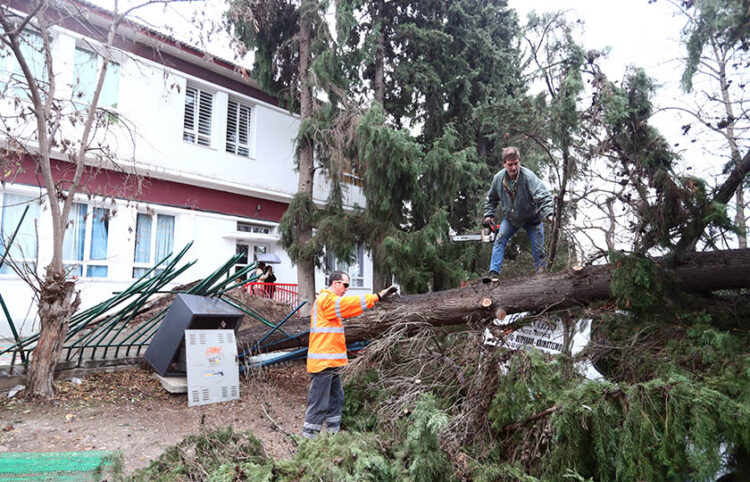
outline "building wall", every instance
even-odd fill
[[[277,106],[265,95],[251,96],[253,88],[233,88],[239,84],[206,71],[197,59],[192,62],[155,54],[140,47],[117,51],[114,58],[120,65],[120,71],[116,112],[119,120],[95,138],[113,151],[126,171],[143,176],[143,190],[137,191],[127,186],[126,175],[111,170],[112,165],[92,158],[89,163],[106,169],[87,172],[84,178],[88,192],[105,193],[105,198],[80,194],[76,201],[110,209],[106,278],[79,277],[77,283],[82,301],[81,310],[93,305],[130,285],[133,280],[136,222],[137,214],[146,212],[175,216],[174,250],[178,251],[190,241],[194,244],[183,260],[197,260],[196,265],[175,280],[175,284],[195,281],[216,270],[234,254],[238,243],[262,247],[280,257],[282,262],[274,267],[278,283],[296,283],[296,269],[278,243],[277,223],[297,189],[297,176],[294,159],[295,139],[299,125],[298,117]],[[186,86],[203,89],[213,94],[211,146],[206,147],[182,141]],[[24,336],[39,330],[32,290],[14,274],[0,274],[0,290],[17,327]],[[76,46],[98,47],[74,30],[57,29],[54,38],[54,70],[60,98],[71,98],[75,81],[73,71]],[[250,157],[225,152],[225,141],[227,106],[230,98],[252,107]],[[39,177],[29,159],[24,159],[5,185],[0,191],[43,197]],[[37,274],[41,275],[51,259],[52,232],[50,211],[42,205],[36,224],[38,239]],[[364,286],[350,289],[351,295],[371,291],[372,264],[366,253],[363,260]],[[238,221],[271,227],[271,234],[250,234],[236,231]],[[18,121],[17,129],[33,148],[31,136],[35,126],[32,119]],[[15,98],[0,99],[0,115],[11,118],[16,112]],[[328,189],[326,181],[317,175],[315,198],[320,204],[326,200]],[[365,204],[360,189],[353,187],[346,191],[346,204]],[[53,162],[56,178],[65,179],[72,172],[63,160]],[[82,126],[65,124],[65,137],[74,141],[80,137]],[[10,326],[0,321],[0,338],[11,337]],[[317,289],[324,287],[325,274],[319,270],[316,277]],[[156,60],[168,58],[169,68]]]

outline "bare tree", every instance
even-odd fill
[[[29,0],[0,4],[0,47],[12,56],[21,74],[6,84],[5,89],[15,89],[18,94],[14,103],[16,115],[2,117],[7,146],[2,156],[7,163],[24,156],[32,159],[41,177],[52,220],[52,256],[42,278],[37,278],[38,314],[41,326],[40,337],[34,350],[28,374],[27,389],[31,396],[50,399],[54,394],[54,372],[69,326],[69,319],[81,302],[73,280],[67,277],[63,259],[63,244],[76,193],[82,192],[84,175],[88,165],[103,167],[108,161],[117,165],[117,160],[106,144],[103,134],[114,120],[109,112],[99,106],[105,80],[112,65],[115,39],[119,29],[133,12],[147,5],[168,2],[148,0],[120,11],[117,1],[106,29],[88,22],[82,10],[88,8],[76,2],[63,2],[47,0]],[[98,56],[95,85],[83,103],[81,98],[64,98],[59,93],[66,91],[58,86],[59,67],[53,62],[54,39],[55,29],[69,21],[76,22],[90,32],[96,46],[94,55]],[[56,156],[70,163],[74,175],[67,181],[55,181],[52,160]]]
[[[594,78],[598,73],[599,69],[596,63],[602,54],[597,51],[584,49],[577,39],[582,22],[568,20],[563,11],[539,15],[530,15],[528,24],[524,27],[522,65],[528,81],[544,87],[542,94],[547,104],[544,119],[537,119],[539,134],[525,132],[545,154],[550,170],[550,180],[557,184],[554,211],[554,218],[551,228],[547,268],[551,268],[557,254],[561,232],[568,223],[567,219],[575,209],[569,199],[576,196],[572,190],[576,188],[575,183],[587,166],[581,165],[588,141],[586,133],[593,129],[586,114],[583,97],[586,78]]]
[[[750,62],[746,41],[731,28],[729,10],[715,9],[686,2],[670,1],[675,9],[686,21],[684,40],[687,50],[686,67],[682,81],[683,90],[693,97],[683,105],[667,108],[684,113],[688,120],[682,127],[683,135],[691,138],[693,143],[698,137],[706,149],[708,158],[725,158],[724,175],[741,168],[743,157],[750,149],[750,98],[747,94],[747,86],[750,81],[748,70]],[[747,248],[747,202],[745,197],[747,186],[741,182],[734,193],[734,222],[737,229],[738,248]],[[724,5],[726,9],[743,9],[741,2],[733,1]]]

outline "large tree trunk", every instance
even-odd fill
[[[375,59],[375,70],[373,80],[373,86],[374,100],[380,103],[381,107],[385,108],[385,85],[384,62],[384,44],[385,40],[384,29],[385,0],[378,0],[372,3],[373,15],[374,19],[373,23],[379,30],[376,38]],[[373,263],[373,291],[377,292],[389,286],[392,281],[392,275],[383,264],[381,258],[377,254],[382,248],[383,237],[378,237],[371,248]]]
[[[301,9],[300,23],[299,54],[300,120],[302,125],[312,117],[313,111],[313,96],[309,72],[312,59],[312,27],[308,12],[314,10],[308,5],[303,5]],[[305,196],[312,204],[313,194],[314,166],[314,148],[313,141],[307,133],[300,137],[298,194]],[[311,302],[303,308],[303,313],[309,313],[315,296],[315,259],[310,255],[301,257],[297,261],[297,273],[300,299],[304,299]],[[313,234],[311,222],[298,222],[295,235],[298,244],[303,247],[310,242]]]
[[[488,322],[500,314],[584,306],[592,302],[610,297],[610,283],[614,265],[589,266],[579,271],[567,271],[505,281],[489,285],[482,284],[439,292],[407,296],[377,304],[375,308],[356,318],[345,320],[347,341],[352,342],[375,338],[393,326],[414,323],[428,323],[435,326],[456,325],[474,322]],[[683,289],[692,292],[706,292],[714,290],[750,287],[750,249],[689,253],[682,262],[672,270]],[[240,342],[251,346],[269,330],[265,327],[243,330],[238,336]],[[291,319],[283,328],[287,333],[299,333],[309,329],[309,319]],[[303,347],[307,345],[307,335],[277,344],[272,349]],[[268,341],[281,339],[273,336]]]
[[[74,289],[76,284],[72,281],[67,281],[63,272],[48,267],[45,278],[40,289],[40,300],[38,306],[39,315],[42,325],[38,342],[33,351],[27,379],[27,392],[34,397],[45,399],[53,398],[55,391],[53,383],[55,367],[61,355],[64,341],[68,331],[70,318],[80,303],[79,295]]]

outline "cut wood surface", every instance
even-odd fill
[[[380,303],[359,317],[344,320],[347,343],[375,338],[397,324],[426,323],[436,326],[456,325],[474,322],[490,322],[500,311],[509,314],[526,311],[536,312],[587,305],[592,302],[610,298],[610,281],[615,265],[600,265],[554,273],[538,274],[530,277],[505,280],[490,284],[480,284],[449,290],[418,295],[398,296]],[[682,262],[671,271],[684,290],[692,292],[705,292],[722,289],[750,288],[750,249],[690,253]],[[237,339],[245,346],[251,346],[269,332],[267,327],[259,326],[240,331]],[[284,324],[283,329],[291,335],[309,330],[309,318],[294,318]],[[307,347],[307,335],[301,335],[297,338],[274,345],[273,349]],[[277,331],[266,342],[283,339],[285,335]]]

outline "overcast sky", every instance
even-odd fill
[[[626,66],[633,65],[644,68],[658,78],[662,73],[679,81],[679,74],[675,59],[683,54],[683,49],[678,43],[682,21],[673,15],[673,10],[666,0],[660,0],[652,4],[644,0],[509,0],[509,6],[517,10],[522,24],[529,11],[545,12],[563,10],[583,20],[585,24],[583,43],[586,48],[600,49],[606,46],[612,47],[606,65],[610,78],[620,78]]]
[[[650,5],[648,0],[509,0],[509,6],[517,10],[523,24],[529,11],[546,12],[561,10],[584,21],[582,41],[585,48],[597,49],[609,48],[609,56],[603,63],[603,70],[611,80],[622,79],[626,68],[630,66],[643,68],[649,76],[656,80],[658,87],[654,101],[657,107],[662,108],[678,105],[689,101],[689,97],[680,90],[680,80],[684,67],[685,46],[680,43],[680,33],[685,21],[675,14],[674,7],[666,0],[658,0]],[[674,111],[664,111],[656,114],[652,119],[653,123],[681,154],[684,160],[683,166],[689,165],[693,167],[692,173],[708,178],[717,176],[724,161],[713,161],[706,158],[706,153],[681,135],[680,127],[689,120]]]

